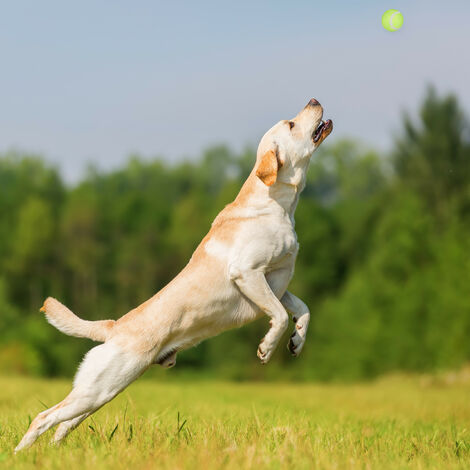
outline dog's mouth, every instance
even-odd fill
[[[319,125],[314,132],[312,136],[314,142],[317,143],[324,140],[331,132],[333,128],[333,123],[332,121],[328,119],[327,121],[321,121]]]

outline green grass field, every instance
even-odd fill
[[[470,469],[470,383],[460,380],[452,381],[441,379],[395,376],[367,384],[345,385],[282,384],[275,383],[161,382],[151,379],[142,379],[74,431],[60,447],[51,447],[49,443],[52,433],[48,432],[30,449],[15,456],[12,450],[36,413],[60,400],[68,391],[71,382],[20,378],[0,378],[0,468],[17,469],[29,468],[62,469],[106,468],[115,469],[220,469],[306,468],[337,469],[396,469],[405,468]]]

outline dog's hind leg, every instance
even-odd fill
[[[59,424],[52,440],[52,444],[57,444],[61,442],[69,433],[80,425],[86,418],[92,414],[92,412],[88,412],[90,413],[85,413],[74,418],[63,422]]]
[[[17,452],[31,446],[35,442],[38,437],[52,427],[61,422],[69,420],[83,414],[85,412],[92,412],[95,405],[95,397],[86,395],[73,390],[63,401],[51,408],[43,412],[38,414],[31,424],[28,430],[14,451]]]
[[[25,435],[14,451],[16,452],[32,445],[39,436],[54,426],[65,421],[74,420],[70,429],[79,424],[78,418],[92,413],[108,402],[145,371],[150,364],[150,360],[145,356],[123,351],[114,345],[105,343],[90,350],[81,365],[74,381],[74,388],[63,401],[51,408],[41,413],[34,419]]]

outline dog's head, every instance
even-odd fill
[[[256,174],[266,185],[271,186],[278,180],[278,175],[285,173],[287,178],[299,168],[304,168],[312,154],[331,132],[333,128],[332,120],[322,121],[323,109],[318,100],[312,99],[294,119],[281,121],[271,128],[263,137],[258,147],[256,167]]]

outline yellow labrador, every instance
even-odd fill
[[[295,329],[288,346],[293,355],[298,355],[304,344],[310,316],[308,308],[302,301],[288,291],[287,287],[293,275],[298,246],[294,225],[294,214],[300,194],[305,184],[306,174],[312,153],[332,131],[333,126],[330,120],[322,121],[323,109],[313,98],[295,118],[279,122],[264,135],[259,145],[255,166],[234,201],[223,209],[183,270],[165,287],[150,299],[117,320],[86,321],[79,318],[57,300],[48,297],[42,309],[51,324],[68,335],[90,338],[103,344],[96,346],[87,353],[75,377],[73,389],[63,401],[38,415],[15,450],[27,448],[43,433],[59,423],[53,442],[59,442],[87,417],[112,399],[154,363],[169,367],[175,365],[177,353],[225,330],[243,325],[265,315],[270,317],[270,328],[258,348],[258,356],[263,364],[268,362],[288,324],[288,311],[293,317]]]

